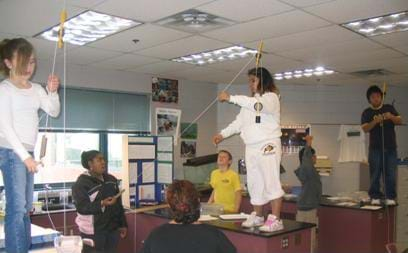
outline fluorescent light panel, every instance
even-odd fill
[[[329,75],[335,73],[335,71],[330,69],[326,69],[325,67],[319,66],[315,68],[309,68],[301,70],[288,71],[274,74],[274,78],[275,80],[279,80],[297,78],[307,77],[316,76]]]
[[[86,11],[66,21],[64,25],[64,34],[63,38],[65,42],[76,45],[83,45],[103,38],[128,28],[143,24],[142,23],[127,19],[117,17],[93,11]],[[60,24],[58,24],[38,35],[42,38],[53,41],[58,41],[58,33]]]
[[[347,23],[341,25],[353,31],[366,36],[373,36],[391,33],[395,32],[408,31],[408,11],[401,12],[382,16],[361,20],[359,20]]]
[[[180,57],[172,59],[171,60],[175,62],[186,63],[196,65],[204,65],[222,62],[232,60],[240,59],[255,55],[257,52],[257,50],[252,49],[240,46],[233,46],[231,47],[223,48],[211,51],[208,51],[194,54]]]

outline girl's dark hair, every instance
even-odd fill
[[[11,61],[15,53],[17,59],[16,74],[21,75],[25,72],[31,56],[34,52],[34,48],[30,42],[23,38],[16,38],[14,39],[5,39],[0,42],[0,73],[8,77],[10,74],[10,69],[6,65],[4,61],[7,60]]]
[[[258,91],[261,95],[267,92],[273,92],[278,94],[279,92],[275,84],[274,85],[274,80],[272,76],[268,70],[265,68],[262,67],[258,68],[254,68],[249,70],[248,72],[248,76],[253,76],[257,77],[260,81],[259,85],[258,86]]]
[[[81,157],[81,163],[84,168],[90,170],[89,161],[91,161],[98,155],[102,153],[96,150],[89,150],[91,151],[86,151],[82,152]]]
[[[373,85],[369,87],[366,93],[366,97],[369,102],[370,102],[370,96],[375,93],[379,93],[381,96],[382,98],[383,94],[383,92],[377,85]]]
[[[178,223],[186,224],[190,224],[198,220],[200,216],[200,201],[198,192],[190,181],[184,180],[175,180],[167,189],[166,196],[166,200],[170,207],[171,208],[174,220]]]

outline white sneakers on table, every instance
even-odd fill
[[[269,214],[268,217],[263,226],[259,227],[259,230],[263,232],[273,232],[281,230],[284,228],[282,220],[277,218],[275,215]]]
[[[390,206],[395,206],[397,204],[395,200],[391,199],[386,199],[384,202],[385,205]],[[371,205],[381,205],[381,200],[379,199],[371,199]]]
[[[265,232],[273,232],[281,230],[284,228],[283,225],[282,220],[278,219],[277,218],[277,217],[271,214],[269,214],[267,219],[264,223],[264,218],[256,215],[256,212],[252,212],[248,217],[247,220],[242,223],[242,226],[247,228],[258,227],[260,231]]]
[[[248,217],[242,224],[242,226],[246,228],[259,227],[263,225],[264,223],[264,218],[256,215],[256,212],[252,212]]]
[[[385,205],[390,206],[395,206],[397,204],[395,200],[391,199],[386,199],[385,201]]]

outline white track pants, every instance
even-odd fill
[[[280,181],[280,165],[282,152],[281,149],[281,143],[280,139],[273,139],[273,140],[259,144],[251,145],[246,145],[245,159],[247,171],[247,183],[252,205],[264,205],[272,200],[277,199],[283,196],[284,192],[282,189]],[[272,145],[272,151],[270,150]]]

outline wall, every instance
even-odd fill
[[[67,85],[87,88],[113,90],[118,91],[142,93],[151,93],[151,76],[130,72],[99,69],[75,65],[67,65]],[[156,107],[168,107],[180,109],[182,110],[181,122],[190,122],[214,99],[217,93],[217,85],[209,83],[183,80],[179,80],[179,104],[170,104],[152,103],[151,107],[152,127],[152,133],[155,133],[155,124],[154,115]],[[217,111],[216,106],[213,106],[198,122],[197,156],[215,153],[216,149],[211,143],[210,138],[216,131]],[[48,61],[38,61],[37,70],[32,80],[36,82],[45,83],[48,76],[51,70],[51,63]],[[180,146],[176,145],[174,154],[175,160],[175,174],[176,178],[183,178],[182,165],[185,159],[180,158]],[[57,64],[56,74],[62,77],[63,72],[61,66]]]
[[[339,152],[339,145],[337,138],[340,124],[359,124],[362,111],[368,106],[365,97],[366,85],[349,86],[345,84],[341,86],[309,85],[278,85],[282,95],[281,106],[281,124],[291,124],[312,123],[312,134],[315,138],[314,145],[318,155],[328,155],[334,164],[331,176],[322,178],[324,194],[333,194],[358,190],[359,184],[359,165],[355,163],[337,163]],[[395,106],[407,123],[408,117],[408,103],[406,99],[408,88],[394,87],[389,87],[386,101],[396,100]],[[283,183],[294,185],[301,185],[293,172],[298,166],[298,154],[283,156],[282,163],[287,172],[281,178]],[[217,110],[218,122],[217,127],[219,131],[228,125],[235,117],[239,110],[237,106],[226,104],[218,104]],[[235,158],[234,163],[244,156],[243,144],[239,136],[234,136],[222,143],[219,147],[230,150]],[[398,126],[397,132],[400,157],[408,157],[408,145],[406,141],[408,137],[408,126]],[[228,90],[232,94],[248,94],[247,85],[234,85]],[[226,85],[219,85],[220,91]],[[329,122],[334,125],[322,125]]]

